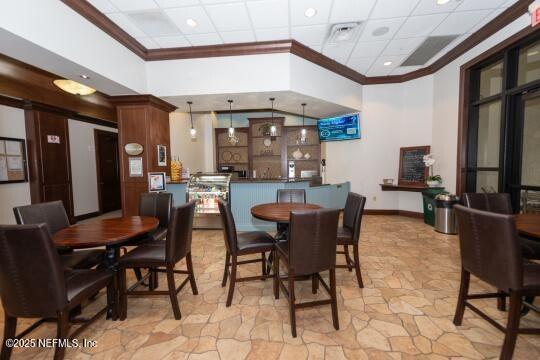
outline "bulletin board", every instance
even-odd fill
[[[23,139],[0,137],[0,184],[22,182],[28,181],[27,176],[27,172],[26,149],[25,140]]]

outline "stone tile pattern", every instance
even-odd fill
[[[335,331],[332,326],[330,307],[310,308],[297,311],[298,338],[291,338],[287,302],[283,299],[273,300],[271,280],[240,283],[236,290],[232,307],[225,308],[226,288],[221,287],[225,250],[221,231],[195,231],[193,243],[194,264],[200,296],[192,296],[188,286],[179,294],[182,316],[180,321],[174,320],[168,296],[129,298],[128,320],[114,322],[100,319],[81,335],[98,343],[98,348],[69,349],[66,355],[68,359],[300,359],[420,359],[468,358],[473,359],[497,358],[502,344],[503,335],[470,311],[466,311],[463,326],[456,328],[452,321],[458,290],[460,264],[457,237],[438,234],[419,220],[393,216],[365,216],[361,238],[360,253],[365,289],[358,289],[354,274],[344,269],[337,270],[338,300],[340,331]],[[514,359],[540,359],[540,337],[519,335]],[[15,349],[13,359],[52,358],[53,349]],[[479,300],[477,305],[503,323],[507,314],[497,311],[495,300]],[[324,290],[312,296],[309,282],[298,284],[297,292],[300,300],[324,298]],[[54,338],[55,324],[46,324],[29,336],[36,338]],[[240,273],[243,277],[260,272],[260,264],[242,265]],[[89,314],[105,302],[103,293],[86,307],[84,313]],[[530,313],[521,322],[527,326],[540,326],[540,316]],[[474,291],[493,290],[474,279],[471,286]],[[19,331],[31,321],[26,320],[19,323]],[[160,286],[165,285],[165,279],[160,277]]]

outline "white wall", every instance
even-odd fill
[[[197,138],[194,140],[190,138],[190,132],[191,126],[189,113],[179,112],[174,112],[170,114],[170,136],[171,156],[179,158],[184,168],[189,168],[191,173],[210,171],[214,171],[214,153],[213,131],[212,127],[214,115],[210,113],[198,114],[193,114],[193,121],[194,127],[197,131]]]
[[[15,221],[12,208],[16,206],[27,205],[31,203],[29,182],[23,183],[0,184],[0,224],[13,224]],[[24,118],[24,110],[0,105],[0,136],[15,138],[26,139],[25,123]]]
[[[99,203],[97,181],[96,159],[95,148],[94,129],[96,129],[113,132],[119,132],[114,128],[106,127],[69,119],[68,124],[70,147],[71,166],[73,191],[74,213],[75,216],[87,214],[99,211]]]

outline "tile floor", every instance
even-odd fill
[[[419,220],[392,216],[365,216],[363,225],[360,250],[365,289],[358,289],[354,274],[342,269],[337,270],[338,304],[341,329],[336,332],[332,326],[329,306],[302,310],[297,313],[298,338],[291,338],[286,300],[274,301],[272,294],[272,284],[270,280],[242,283],[237,287],[232,307],[225,308],[226,288],[220,287],[225,253],[221,231],[195,231],[193,242],[193,252],[199,295],[193,296],[188,285],[179,295],[182,317],[180,321],[174,320],[168,297],[129,298],[128,319],[122,322],[99,320],[80,336],[97,341],[97,348],[69,349],[66,357],[74,359],[301,359],[349,359],[468,358],[473,359],[494,358],[498,356],[503,337],[498,331],[470,311],[466,311],[463,326],[456,328],[452,322],[459,282],[459,259],[457,237],[438,234]],[[540,337],[520,335],[516,346],[515,359],[540,359]],[[52,358],[52,349],[16,349],[13,359]],[[497,311],[495,300],[475,301],[488,313],[504,322],[505,314]],[[325,295],[323,290],[312,296],[309,281],[298,285],[297,292],[302,300]],[[54,338],[55,327],[48,323],[33,333],[29,337]],[[528,314],[521,324],[540,327],[540,315]],[[260,264],[244,265],[240,274],[247,275],[260,271]],[[103,304],[104,299],[103,294],[87,307],[88,312]],[[473,280],[472,290],[489,290],[483,285]]]

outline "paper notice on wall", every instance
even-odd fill
[[[22,156],[8,156],[7,159],[7,168],[12,171],[22,170],[23,168]]]
[[[21,143],[18,141],[12,141],[6,140],[5,143],[5,153],[9,155],[17,155],[21,156],[22,154]]]
[[[8,175],[6,157],[4,156],[0,156],[0,181],[7,181],[8,179]]]

